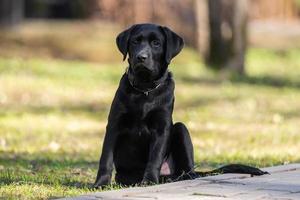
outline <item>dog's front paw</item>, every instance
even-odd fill
[[[159,180],[158,176],[156,176],[153,174],[148,173],[150,174],[145,174],[144,176],[141,184],[144,185],[151,185],[156,184],[160,181]]]
[[[97,179],[94,184],[93,187],[96,189],[104,187],[110,184],[111,182],[111,176],[109,175],[103,175],[98,178]]]

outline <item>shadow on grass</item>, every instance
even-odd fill
[[[285,119],[293,119],[293,118],[295,119],[300,118],[300,109],[298,109],[294,108],[293,110],[282,112],[277,112],[280,113],[284,118]]]
[[[0,169],[0,186],[9,185],[37,184],[58,187],[64,186],[70,188],[83,189],[87,191],[96,191],[92,186],[96,173],[98,162],[99,161],[86,159],[85,154],[74,155],[63,153],[48,153],[45,155],[41,153],[31,154],[26,153],[4,152],[0,152],[0,165],[3,169]],[[276,158],[272,156],[267,156],[257,159],[247,156],[241,158],[217,156],[213,157],[196,162],[197,171],[205,171],[213,169],[229,164],[236,163],[249,165],[255,167],[263,167],[283,164],[281,159],[276,160]],[[120,186],[114,185],[110,188],[107,188],[103,190],[117,189]]]
[[[73,187],[83,189],[91,189],[98,164],[98,161],[86,159],[84,154],[77,154],[72,155],[64,153],[39,153],[33,154],[9,152],[0,152],[0,165],[3,167],[0,171],[0,185],[21,184],[28,184],[32,183],[41,184],[45,184],[54,186],[61,185],[68,187]]]
[[[262,76],[250,76],[244,75],[246,76],[236,76],[230,79],[234,83],[243,83],[255,85],[264,86],[269,86],[279,88],[286,87],[291,88],[300,89],[300,81],[296,81],[280,77],[266,76],[268,75]]]
[[[59,112],[66,113],[82,113],[95,118],[100,118],[104,116],[106,116],[109,111],[109,106],[105,104],[101,103],[92,103],[86,102],[88,103],[65,104],[49,106],[47,105],[35,105],[13,106],[7,106],[0,110],[0,116],[4,116],[7,115],[8,111],[16,115],[21,114],[27,113],[36,114],[43,114]]]
[[[236,97],[229,97],[231,96],[226,97],[218,96],[214,97],[200,96],[201,97],[196,97],[190,100],[183,101],[177,105],[176,104],[176,109],[187,109],[200,108],[214,104],[221,101],[229,101],[234,102],[238,100],[240,98]]]
[[[230,82],[238,84],[241,83],[260,86],[268,86],[277,88],[281,88],[286,87],[291,88],[300,89],[300,81],[291,80],[286,78],[269,76],[268,75],[262,76],[253,76],[246,75],[242,76],[232,76],[229,80]],[[199,78],[184,77],[180,78],[185,82],[191,84],[200,84],[217,85],[222,84],[224,81],[220,79],[216,78],[217,79],[209,78]]]
[[[213,85],[218,85],[222,83],[222,80],[216,78],[216,79],[211,78],[207,78],[203,77],[198,78],[186,76],[183,76],[179,78],[182,82],[189,84],[204,84],[211,85],[215,86]]]

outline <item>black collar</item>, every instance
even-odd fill
[[[128,79],[129,82],[132,87],[137,91],[142,93],[147,96],[148,96],[149,92],[151,92],[157,89],[161,86],[168,76],[168,70],[166,70],[164,74],[159,79],[155,80],[150,83],[147,83],[139,84],[139,86],[136,86],[136,82],[134,78],[134,76],[132,72],[129,67],[127,67],[126,72]]]

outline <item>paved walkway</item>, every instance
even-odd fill
[[[298,199],[300,200],[300,163],[267,168],[262,169],[272,174],[256,177],[250,177],[249,175],[233,174],[228,174],[206,177],[197,179],[147,187],[139,187],[120,190],[94,193],[67,199],[80,200],[148,200],[154,199],[157,200],[194,200],[198,199],[205,200],[214,200],[235,199],[248,200],[262,199],[266,200],[273,199],[279,200]]]

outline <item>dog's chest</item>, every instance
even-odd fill
[[[124,106],[127,108],[125,112],[121,115],[120,120],[120,127],[122,127],[121,133],[122,132],[124,132],[139,136],[146,135],[150,134],[151,129],[154,128],[153,117],[154,119],[157,111],[158,110],[160,110],[160,107],[155,100],[149,101],[144,101],[146,100],[136,98],[129,102]]]
[[[141,120],[145,119],[153,110],[158,109],[161,105],[159,101],[159,98],[149,95],[149,96],[142,94],[130,98],[130,101],[127,101],[125,104],[126,109],[126,113],[132,113],[133,116],[131,116]]]

